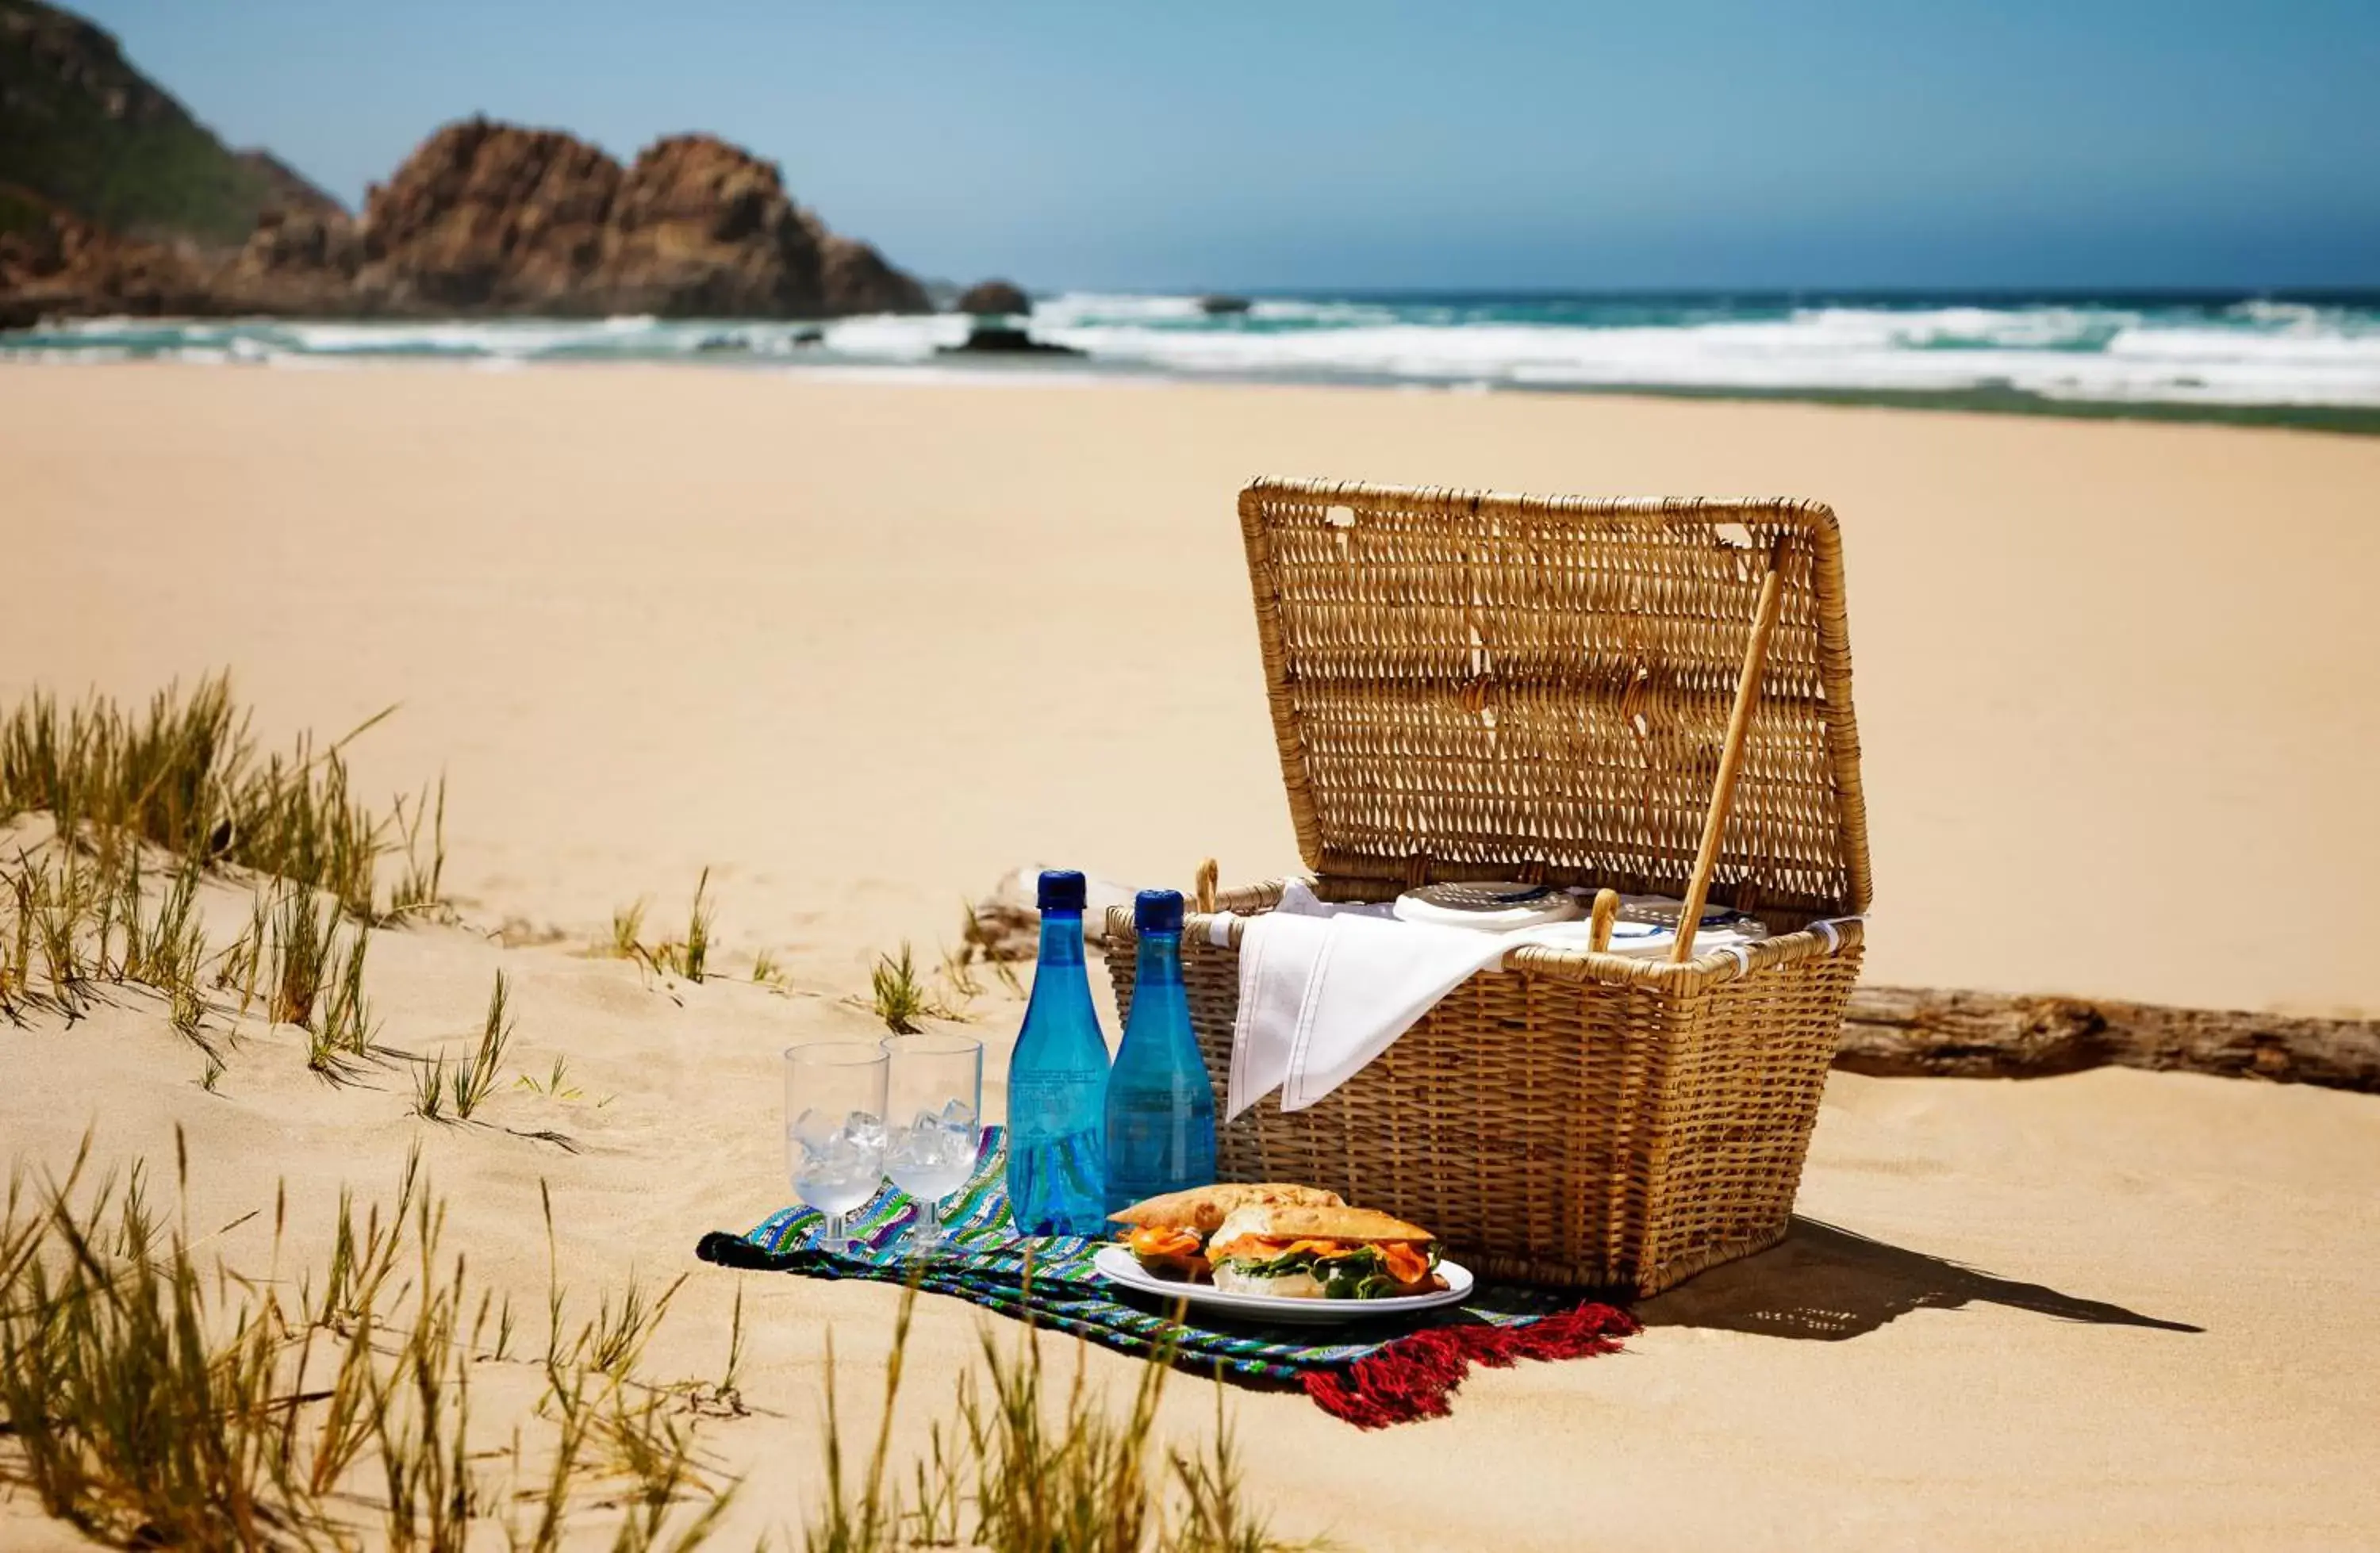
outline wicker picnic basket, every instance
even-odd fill
[[[1433,1228],[1465,1265],[1494,1278],[1649,1293],[1782,1239],[1861,953],[1870,888],[1837,520],[1825,505],[1792,501],[1585,500],[1266,479],[1239,500],[1277,742],[1301,853],[1324,900],[1386,900],[1419,884],[1501,878],[1712,901],[1759,916],[1771,938],[1676,963],[1525,946],[1466,982],[1340,1090],[1294,1114],[1268,1098],[1218,1132],[1223,1179],[1310,1182]],[[1230,1062],[1244,920],[1279,902],[1276,882],[1201,896],[1183,935],[1188,1002],[1220,1101]],[[1131,911],[1109,911],[1110,966],[1120,1004],[1132,995]]]

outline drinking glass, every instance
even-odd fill
[[[802,1201],[825,1215],[820,1248],[832,1252],[847,1251],[851,1245],[845,1216],[875,1196],[883,1181],[888,1055],[878,1044],[856,1041],[831,1041],[790,1047],[783,1053],[787,1158],[794,1189]]]
[[[889,1057],[890,1128],[884,1163],[892,1182],[916,1201],[918,1210],[909,1244],[912,1255],[925,1255],[940,1238],[939,1200],[964,1186],[974,1170],[979,1141],[982,1049],[980,1041],[951,1033],[922,1032],[889,1037],[880,1045]]]

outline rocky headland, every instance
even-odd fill
[[[127,62],[107,32],[36,0],[0,0],[0,328],[53,317],[103,315],[402,317],[505,314],[802,317],[932,310],[925,288],[868,244],[836,233],[790,197],[777,165],[712,135],[683,133],[655,140],[628,165],[571,134],[475,118],[440,127],[383,183],[370,188],[358,219],[267,152],[233,152]]]
[[[789,197],[776,166],[710,135],[677,135],[653,142],[628,166],[568,134],[476,119],[444,126],[369,196],[360,221],[321,207],[266,209],[243,246],[226,252],[190,242],[136,239],[57,210],[44,230],[0,237],[0,315],[269,315],[326,317],[635,314],[798,318],[931,310],[923,288],[868,244],[836,234]]]

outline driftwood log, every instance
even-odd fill
[[[1924,989],[1862,987],[1852,994],[1836,1066],[1857,1073],[1886,1076],[2030,1077],[2059,1074],[2107,1065],[2294,1082],[2380,1093],[2380,1021],[2323,1019],[2066,998]]]

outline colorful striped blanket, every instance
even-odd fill
[[[1446,1413],[1451,1394],[1473,1363],[1500,1367],[1522,1358],[1581,1357],[1613,1350],[1636,1325],[1623,1311],[1548,1292],[1481,1282],[1467,1304],[1433,1312],[1325,1329],[1207,1323],[1196,1312],[1177,1328],[1168,1306],[1109,1285],[1090,1267],[1099,1243],[1078,1237],[1019,1237],[1012,1229],[1005,1188],[1004,1130],[987,1128],[965,1188],[943,1203],[945,1237],[921,1268],[909,1256],[905,1237],[917,1210],[907,1195],[889,1185],[847,1224],[856,1244],[848,1253],[829,1253],[816,1244],[823,1216],[802,1206],[782,1209],[742,1234],[717,1232],[703,1237],[696,1255],[725,1267],[907,1282],[1131,1353],[1149,1354],[1170,1343],[1177,1365],[1244,1383],[1299,1385],[1329,1412],[1366,1426]]]

